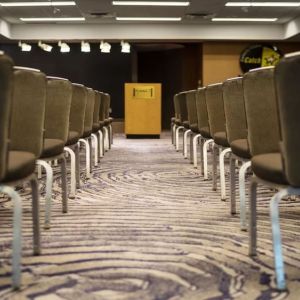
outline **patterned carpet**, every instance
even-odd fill
[[[105,155],[100,166],[94,170],[93,178],[85,182],[83,190],[78,192],[76,199],[69,201],[69,214],[62,215],[59,189],[56,182],[51,231],[42,230],[42,255],[33,258],[31,244],[31,217],[30,200],[24,200],[22,287],[18,293],[10,290],[11,201],[0,198],[0,299],[75,300],[81,299],[88,300],[176,300],[261,299],[300,299],[300,238],[299,201],[286,200],[282,203],[281,216],[284,250],[289,291],[282,293],[276,292],[274,281],[271,234],[268,211],[270,191],[259,189],[258,256],[252,259],[247,256],[248,233],[239,231],[239,219],[229,215],[229,203],[219,201],[219,192],[212,191],[210,181],[205,182],[186,160],[171,145],[169,136],[165,135],[160,139],[125,139],[121,136],[117,136],[112,150]]]

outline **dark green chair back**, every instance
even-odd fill
[[[68,138],[70,113],[72,97],[72,85],[70,81],[66,79],[54,77],[47,77],[47,94],[46,101],[45,124],[45,138],[62,140],[66,143]]]
[[[188,115],[188,120],[190,125],[193,126],[191,125],[197,126],[198,124],[197,112],[196,105],[196,90],[191,90],[186,92],[187,111]]]
[[[85,114],[84,127],[84,134],[87,134],[91,132],[92,131],[93,123],[94,106],[95,100],[95,93],[93,89],[89,88],[87,88],[87,102]]]
[[[4,177],[6,172],[7,166],[8,153],[9,141],[9,122],[11,105],[12,99],[13,77],[13,66],[14,64],[11,58],[7,56],[2,52],[0,52],[0,182]]]
[[[267,68],[254,69],[244,75],[243,81],[246,116],[248,127],[248,141],[251,155],[254,156],[259,154],[279,152],[280,131],[276,96],[274,82],[274,67],[265,67]]]
[[[44,132],[45,110],[46,98],[47,82],[45,74],[44,74],[38,70],[19,67],[14,67],[14,78],[13,97],[10,130],[10,150],[24,151],[33,153],[37,159],[41,155],[43,147]]]
[[[224,107],[226,123],[226,128],[227,138],[230,144],[233,140],[243,139],[247,139],[247,126],[246,117],[244,96],[243,85],[243,77],[236,77],[238,78],[233,78],[226,80],[223,84],[223,95]]]
[[[223,98],[223,94],[222,83],[218,83],[216,84],[208,85],[206,89],[206,101],[208,117],[209,124],[210,130],[211,135],[213,136],[218,132],[226,132],[225,121],[224,105]]]
[[[280,119],[282,138],[282,147],[281,147],[284,165],[285,175],[289,183],[293,186],[300,187],[300,161],[299,157],[300,151],[300,141],[299,137],[300,127],[300,120],[299,116],[300,106],[300,87],[299,83],[300,69],[300,52],[296,52],[285,56],[279,63],[275,69],[275,77]]]
[[[182,123],[186,121],[188,121],[187,105],[186,100],[186,93],[184,92],[182,92],[178,94],[179,108],[179,118]]]
[[[180,111],[179,107],[179,103],[178,94],[175,94],[173,99],[174,105],[175,116],[176,120],[179,120],[179,109]]]
[[[106,95],[102,92],[99,92],[101,100],[100,101],[99,119],[100,122],[104,122],[105,118],[105,96],[103,95]]]
[[[100,108],[101,96],[99,92],[97,91],[93,91],[95,92],[94,105],[93,119],[93,123],[94,125],[99,124]]]
[[[70,115],[70,123],[69,130],[71,131],[75,131],[79,133],[79,136],[82,136],[84,131],[84,125],[85,113],[87,101],[87,92],[86,87],[80,84],[74,84],[73,82],[72,87],[72,97]]]
[[[206,88],[204,87],[198,89],[196,95],[196,107],[197,111],[198,129],[199,129],[207,127],[209,128],[208,117],[206,101]]]

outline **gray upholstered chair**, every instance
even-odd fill
[[[250,187],[250,206],[249,227],[248,225],[250,239],[249,252],[251,256],[256,255],[256,237],[257,233],[256,216],[256,193],[258,183],[271,185],[271,181],[276,186],[287,183],[283,172],[282,159],[279,146],[281,137],[277,102],[274,81],[274,67],[268,67],[266,68],[254,69],[244,75],[243,83],[247,122],[248,126],[248,139],[251,156],[251,166],[254,174],[251,180]]]
[[[202,87],[197,90],[196,99],[197,118],[198,122],[198,127],[199,133],[193,137],[193,160],[194,168],[197,168],[198,163],[197,162],[197,147],[198,141],[200,138],[200,146],[201,168],[201,172],[204,176],[204,180],[208,180],[208,170],[207,153],[209,145],[212,144],[213,140],[211,136],[208,118],[207,108],[206,101],[206,88]]]
[[[210,128],[210,132],[214,141],[213,150],[213,168],[212,172],[213,184],[213,190],[217,190],[217,157],[219,151],[220,153],[219,157],[220,171],[221,195],[221,200],[225,200],[226,198],[225,180],[224,159],[225,155],[230,152],[229,143],[226,134],[224,105],[223,98],[223,88],[222,83],[215,83],[217,84],[208,85],[206,89],[206,101],[207,107],[208,117]]]
[[[198,123],[196,105],[196,90],[189,90],[191,91],[186,91],[186,97],[187,113],[188,117],[189,129],[185,131],[184,136],[184,145],[183,154],[185,159],[187,159],[188,155],[187,154],[187,142],[189,134],[190,136],[190,161],[192,164],[193,156],[193,140],[194,134],[198,133]]]
[[[299,100],[300,90],[299,80],[300,72],[300,52],[287,54],[275,68],[275,79],[277,94],[282,141],[280,144],[281,156],[281,168],[280,173],[282,174],[280,182],[274,176],[275,174],[270,173],[266,164],[263,171],[267,170],[268,174],[264,174],[263,181],[268,181],[268,185],[274,186],[279,190],[272,198],[270,205],[270,215],[272,223],[273,245],[275,267],[277,283],[277,288],[281,290],[286,288],[284,266],[281,242],[281,237],[279,221],[279,210],[278,206],[281,199],[289,195],[300,195],[300,162],[299,158],[300,148],[300,141],[299,137],[300,125],[299,112],[300,104]],[[254,172],[257,170],[254,166]]]
[[[174,146],[175,148],[175,137],[176,129],[179,125],[180,121],[179,116],[179,100],[177,94],[175,94],[173,98],[174,110],[174,118],[171,119],[171,125],[172,125],[171,129],[172,143]]]
[[[69,120],[70,123],[69,126],[68,138],[66,143],[66,147],[71,149],[75,151],[76,175],[76,188],[79,189],[80,187],[80,165],[79,146],[78,142],[84,131],[84,125],[85,113],[87,101],[87,92],[86,88],[82,85],[73,83],[72,86],[72,93],[71,106]],[[88,160],[86,160],[86,169],[88,169]],[[89,153],[87,150],[86,152],[89,157]]]
[[[99,136],[100,124],[99,118],[100,114],[101,96],[99,92],[95,90],[95,99],[94,103],[93,120],[92,136],[94,139],[94,144],[95,142],[94,149],[94,165],[97,166],[98,164],[98,158],[104,155],[101,153],[103,153],[102,145],[101,136]],[[99,153],[99,157],[98,156],[98,151]]]
[[[35,255],[40,254],[40,238],[39,215],[39,197],[38,186],[35,174],[36,159],[39,158],[42,152],[44,129],[44,125],[46,92],[46,78],[44,74],[37,70],[18,67],[14,67],[13,80],[12,101],[9,128],[9,139],[10,139],[8,156],[2,160],[7,162],[6,167],[1,165],[0,169],[4,168],[4,174],[2,171],[1,187],[1,191],[9,193],[14,202],[14,220],[13,251],[13,288],[19,288],[21,272],[20,268],[21,250],[21,233],[22,211],[22,204],[18,195],[15,191],[9,189],[4,185],[16,185],[25,180],[29,180],[32,187],[33,230],[33,249]],[[4,102],[5,96],[10,96],[10,83],[8,79],[11,75],[10,69],[13,64],[9,60],[6,71],[1,69],[0,74],[1,78],[0,82],[2,99]],[[7,116],[2,115],[1,121],[7,122]],[[0,61],[5,58],[0,57]]]
[[[237,77],[235,78],[230,78],[223,83],[223,96],[226,125],[226,134],[231,148],[230,163],[230,186],[231,214],[236,214],[235,189],[235,177],[236,161],[242,162],[243,164],[239,171],[240,211],[241,227],[242,231],[246,229],[245,192],[245,172],[251,163],[249,160],[251,157],[247,137],[248,132],[246,118],[243,83],[243,77]]]
[[[59,161],[61,166],[62,208],[63,213],[67,213],[67,201],[68,197],[67,188],[66,160],[64,151],[67,151],[71,157],[71,197],[74,198],[76,186],[75,179],[75,154],[68,148],[64,148],[68,141],[69,125],[69,120],[72,95],[72,84],[66,79],[54,77],[47,77],[45,118],[44,129],[45,127],[44,141],[42,153],[39,160],[46,171],[46,198],[45,221],[45,227],[46,229],[50,228],[51,204],[53,177],[53,170],[50,162]]]
[[[179,103],[179,107],[178,105],[179,111],[179,122],[178,122],[175,134],[175,147],[176,151],[179,151],[179,135],[181,130],[183,131],[183,135],[186,130],[189,129],[187,109],[186,98],[186,93],[184,92],[180,92],[182,93],[177,94],[177,99]]]

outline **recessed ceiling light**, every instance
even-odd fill
[[[6,3],[0,2],[0,6],[7,7],[24,7],[29,6],[27,7],[36,6],[74,6],[76,5],[75,1],[43,1],[39,2],[4,2]]]
[[[116,17],[116,20],[121,21],[181,21],[182,18],[180,17],[176,18],[166,17]]]
[[[112,1],[113,6],[114,5],[133,6],[189,6],[190,4],[190,2],[186,1],[185,2],[181,1],[182,2],[174,1]]]
[[[278,20],[277,18],[212,18],[212,21],[220,21],[237,22],[274,22]]]
[[[252,2],[228,2],[224,5],[226,6],[237,7],[252,7],[250,6],[257,7],[298,7],[300,6],[300,2],[254,2],[250,1]]]
[[[60,17],[54,18],[56,17],[47,18],[47,17],[45,18],[20,18],[21,21],[28,22],[46,22],[59,21],[57,22],[64,21],[62,22],[69,21],[85,21],[85,18],[81,17],[76,18],[72,17],[68,18],[67,17],[63,18],[58,18]]]

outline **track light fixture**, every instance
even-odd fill
[[[130,47],[131,47],[129,43],[127,42],[121,41],[121,52],[124,53],[130,53]]]
[[[107,42],[101,41],[100,45],[100,49],[102,53],[110,53],[111,47],[111,45]]]
[[[24,43],[23,44],[20,40],[18,44],[18,45],[21,49],[21,51],[26,52],[30,52],[32,48],[32,46],[28,44]]]
[[[70,52],[70,48],[68,44],[64,42],[59,41],[58,44],[58,45],[60,48],[60,52],[62,53],[66,53]]]
[[[90,44],[87,42],[82,41],[81,44],[81,51],[84,52],[90,52]]]
[[[38,45],[42,50],[43,50],[47,52],[51,52],[53,47],[50,45],[43,43],[40,41],[39,40]]]

